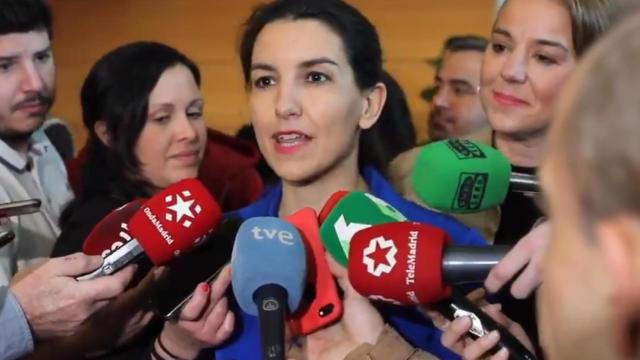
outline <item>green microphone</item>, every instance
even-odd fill
[[[418,155],[412,175],[412,181],[414,190],[420,199],[427,205],[440,211],[454,213],[472,213],[492,208],[501,204],[504,200],[509,189],[512,176],[510,162],[500,151],[490,146],[463,139],[450,139],[432,143],[423,147]]]
[[[353,236],[359,231],[370,227],[374,225],[402,221],[407,221],[406,217],[393,207],[384,201],[370,194],[359,191],[355,191],[331,197],[320,213],[326,213],[320,229],[321,238],[326,250],[341,264],[346,267],[348,263],[349,244]]]

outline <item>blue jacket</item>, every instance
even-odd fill
[[[389,183],[374,168],[365,168],[362,173],[371,193],[387,202],[410,220],[434,225],[447,231],[456,244],[465,245],[488,245],[481,235],[477,230],[468,228],[453,218],[446,215],[431,211],[405,199],[395,191]],[[385,320],[399,332],[407,340],[415,346],[427,351],[441,359],[459,359],[459,357],[448,350],[440,342],[441,332],[426,318],[414,308],[382,304],[378,308]],[[216,360],[261,360],[260,340],[258,318],[242,312],[236,305],[235,312],[237,319],[235,333],[231,340],[215,351]],[[227,215],[245,219],[257,216],[278,216],[279,207],[282,195],[282,185],[278,184],[271,189],[259,200],[253,204]]]

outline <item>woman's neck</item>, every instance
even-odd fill
[[[345,190],[349,191],[358,190],[367,191],[367,185],[358,170],[357,161],[357,156],[355,162],[346,160],[341,164],[322,175],[318,179],[305,183],[295,183],[283,181],[282,199],[280,205],[279,212],[279,216],[287,216],[305,207],[311,207],[318,213],[333,193],[340,190]]]
[[[496,148],[503,152],[505,156],[509,159],[512,165],[527,167],[538,167],[540,163],[546,141],[546,130],[533,135],[521,136],[523,137],[495,132],[495,144]]]

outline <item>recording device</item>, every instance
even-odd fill
[[[186,179],[174,184],[159,192],[143,203],[138,199],[114,211],[99,223],[89,236],[83,247],[88,254],[93,253],[96,249],[109,250],[101,267],[90,273],[79,277],[78,280],[87,280],[114,273],[144,255],[155,265],[162,265],[194,248],[211,233],[221,220],[221,211],[218,205],[201,183],[194,179]],[[124,239],[123,245],[114,249],[114,242],[120,242]],[[117,238],[114,234],[114,229],[120,229]]]
[[[13,201],[11,202],[0,204],[0,218],[5,218],[24,215],[35,213],[40,211],[41,201],[38,199],[29,199],[27,200]]]
[[[274,217],[255,217],[247,220],[241,225],[238,231],[232,253],[232,286],[234,295],[241,309],[248,314],[259,317],[263,359],[285,360],[284,334],[286,314],[297,310],[301,302],[306,279],[307,263],[305,246],[297,229],[290,223]]]
[[[491,269],[507,251],[503,249],[492,255],[484,246],[476,248],[487,261],[478,263],[470,253],[469,249],[459,252],[454,245],[448,245],[449,241],[448,235],[442,230],[431,225],[406,222],[377,225],[359,232],[352,238],[349,255],[349,278],[355,290],[371,299],[411,306],[422,304],[433,304],[448,298],[452,295],[452,288],[446,279],[456,279],[462,282],[483,280]],[[459,316],[469,316],[482,326],[482,331],[490,331],[497,329],[500,333],[500,346],[509,349],[510,359],[535,359],[534,355],[507,331],[473,304],[456,295],[452,301],[441,303],[439,309],[450,319]],[[477,274],[465,269],[467,259],[473,261],[467,265]],[[471,330],[478,330],[477,326]]]
[[[513,173],[508,159],[498,149],[468,140],[451,139],[431,143],[422,148],[417,158],[412,175],[412,183],[414,191],[425,204],[440,211],[454,213],[472,213],[492,208],[501,205],[509,190],[527,193],[539,193],[538,181],[535,176],[529,174]]]
[[[325,327],[337,321],[341,318],[343,311],[342,303],[339,291],[326,259],[325,250],[319,232],[318,216],[312,208],[304,208],[286,218],[288,222],[295,226],[301,235],[306,248],[307,258],[307,278],[302,302],[297,311],[290,316],[288,324],[292,335],[295,336],[308,334]]]
[[[506,348],[509,352],[509,360],[536,360],[535,355],[531,352],[516,338],[507,330],[466,297],[455,286],[452,290],[452,299],[446,300],[430,306],[438,311],[450,320],[462,317],[468,317],[471,321],[471,328],[468,333],[472,339],[477,339],[482,336],[486,335],[495,330],[499,331],[500,337],[500,341],[488,352],[492,354],[497,353],[502,348]]]
[[[151,293],[150,304],[155,313],[163,317],[167,320],[175,320],[186,303],[190,300],[197,285],[203,282],[209,283],[215,280],[224,266],[230,261],[235,237],[241,224],[239,219],[230,218],[224,220],[212,235],[191,251],[165,264],[166,270],[154,286]]]

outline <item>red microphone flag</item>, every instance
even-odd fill
[[[449,288],[443,283],[442,262],[444,246],[449,242],[448,235],[443,230],[426,224],[406,222],[397,222],[377,225],[357,232],[352,239],[349,254],[349,278],[355,290],[373,300],[381,300],[401,305],[428,304],[449,297]]]
[[[201,182],[195,179],[186,179],[173,184],[150,198],[132,218],[129,223],[129,230],[132,236],[136,238],[152,262],[157,265],[161,265],[191,249],[208,236],[221,220],[222,216],[220,207]]]

